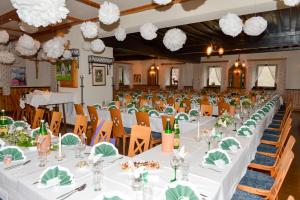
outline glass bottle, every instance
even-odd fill
[[[174,140],[174,149],[178,149],[180,145],[180,131],[179,126],[178,119],[175,119],[174,126],[174,133],[175,131]]]
[[[2,135],[6,135],[8,131],[8,122],[7,117],[5,113],[5,110],[1,110],[0,117],[0,134]]]
[[[166,126],[165,133],[168,134],[172,134],[171,123],[170,122],[170,118],[167,118]]]
[[[44,120],[41,120],[40,122],[40,126],[39,131],[36,137],[38,151],[41,152],[46,152],[48,153],[50,149],[51,141],[51,137],[47,130],[46,125]]]

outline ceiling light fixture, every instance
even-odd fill
[[[246,65],[245,61],[241,61],[240,58],[240,53],[238,57],[238,58],[235,62],[234,66],[237,67],[241,67],[239,66],[243,67],[246,67]]]
[[[224,49],[223,47],[219,47],[218,45],[212,43],[207,47],[206,52],[207,56],[209,56],[214,52],[218,52],[218,53],[220,56],[224,54]]]

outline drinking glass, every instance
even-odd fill
[[[94,191],[100,191],[102,190],[103,180],[103,164],[102,162],[104,161],[97,161],[93,166],[93,177]]]
[[[188,177],[190,165],[189,163],[185,161],[185,163],[184,161],[181,165],[182,172],[182,176],[181,180],[184,181],[188,181],[189,180]]]
[[[212,141],[212,137],[210,133],[205,133],[203,136],[203,140],[207,143],[208,147],[208,151],[206,153],[210,150],[211,143]]]
[[[48,151],[49,150],[41,149],[38,151],[38,155],[39,165],[37,166],[41,167],[45,167],[47,162],[47,157]]]
[[[144,184],[143,193],[143,200],[153,200],[153,192],[152,188],[149,184],[149,183],[145,185]]]
[[[170,161],[171,166],[174,170],[174,177],[171,181],[170,179],[170,182],[173,182],[177,180],[177,170],[180,165],[181,159],[176,156],[172,156],[171,160]]]

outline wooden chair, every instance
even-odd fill
[[[151,128],[149,127],[134,125],[133,124],[131,131],[130,143],[129,145],[128,156],[131,157],[148,150],[150,139],[151,132]]]
[[[278,128],[276,128],[272,127],[273,121],[272,123],[268,129],[271,130],[282,130],[286,121],[291,114],[292,113],[292,109],[291,105],[289,105],[287,106],[283,119],[278,123],[280,124]]]
[[[218,104],[218,114],[219,116],[223,114],[225,111],[229,112],[229,109],[230,105],[224,101],[220,102]]]
[[[33,106],[32,108],[29,104],[25,104],[25,114],[24,116],[28,124],[32,124],[33,120],[34,112]]]
[[[170,97],[167,99],[167,104],[173,106],[175,101],[174,102],[174,98]]]
[[[76,134],[80,137],[81,137],[83,133],[87,134],[87,129],[88,117],[83,115],[76,115],[75,121],[74,134]]]
[[[120,142],[122,139],[123,147],[123,154],[126,155],[125,152],[126,142],[127,138],[130,138],[130,134],[127,133],[124,128],[121,116],[121,113],[119,109],[111,109],[110,111],[111,119],[113,123],[112,134],[113,132],[113,137],[115,137],[116,141],[116,145],[120,146]]]
[[[185,106],[185,112],[187,112],[188,113],[191,108],[191,104],[190,100],[185,98],[184,100],[183,98],[183,103]]]
[[[91,123],[92,129],[92,134],[94,134],[96,130],[98,122],[98,116],[97,109],[93,106],[87,106],[88,111]]]
[[[84,107],[80,104],[74,104],[76,115],[85,115],[83,108]]]
[[[35,110],[35,114],[33,122],[31,125],[31,128],[34,129],[39,127],[40,126],[40,122],[43,118],[44,114],[44,109],[38,108]]]
[[[62,114],[63,113],[54,111],[53,113],[52,111],[52,117],[50,125],[50,127],[49,127],[51,131],[54,134],[52,135],[58,136],[58,135],[60,131],[60,127],[61,123]]]
[[[288,200],[295,200],[295,198],[291,195],[289,195],[287,199]]]
[[[164,131],[166,127],[167,119],[170,118],[170,124],[172,128],[174,123],[175,117],[175,116],[162,115],[161,118],[162,119],[163,131]]]
[[[278,171],[276,175],[275,176],[275,181],[270,189],[268,190],[250,187],[245,185],[238,184],[238,189],[254,194],[259,195],[265,197],[265,199],[274,200],[278,199],[278,196],[277,198],[280,189],[285,178],[289,169],[294,158],[294,153],[291,151],[289,151],[280,161],[279,165],[278,166]]]
[[[95,133],[96,135],[94,139],[93,137],[93,144],[90,145],[94,145],[100,142],[110,142],[112,129],[113,125],[113,122],[110,120],[105,120],[101,128],[98,132],[99,133]],[[100,119],[97,124],[97,126],[101,123]]]
[[[210,103],[209,105],[205,104],[201,104],[200,108],[201,110],[202,115],[205,116],[212,116],[213,111],[213,107]]]

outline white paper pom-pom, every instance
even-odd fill
[[[11,0],[13,7],[17,9],[17,13],[20,19],[30,25],[37,27],[41,26],[45,27],[49,25],[50,24],[54,24],[63,21],[61,20],[66,18],[69,11],[66,7],[65,0]]]
[[[84,37],[89,39],[94,38],[98,36],[98,27],[97,23],[93,22],[86,22],[82,23],[80,28]]]
[[[88,41],[84,41],[82,44],[82,46],[83,50],[87,51],[91,50],[91,43]]]
[[[186,41],[187,37],[185,33],[181,30],[177,28],[173,28],[173,29],[168,30],[165,35],[163,39],[163,42],[166,47],[167,48],[171,51],[176,51],[182,48]]]
[[[9,35],[6,30],[1,30],[0,33],[0,44],[4,44],[8,42],[9,40]]]
[[[252,36],[257,36],[261,34],[266,30],[268,22],[262,17],[258,16],[259,17],[252,17],[246,21],[243,29],[246,34]]]
[[[61,37],[56,37],[46,42],[43,46],[43,48],[45,52],[47,55],[47,57],[57,59],[55,58],[59,58],[63,54],[64,50],[65,39]]]
[[[157,33],[156,33],[158,29],[154,24],[150,23],[147,23],[143,25],[140,28],[140,33],[143,38],[147,40],[152,40],[156,38],[157,37]]]
[[[91,44],[91,50],[97,53],[98,53],[102,52],[105,48],[105,45],[101,39],[96,39],[92,41]]]
[[[0,51],[0,63],[5,64],[11,64],[15,61],[15,57],[14,54],[11,53],[7,51]]]
[[[38,28],[34,26],[30,25],[28,25],[28,24],[24,22],[20,22],[19,25],[20,29],[25,32],[30,33],[36,33],[38,30]]]
[[[42,48],[38,53],[38,57],[37,55],[38,59],[43,60],[48,60],[48,58],[46,54]]]
[[[292,6],[291,7],[295,6],[300,3],[300,0],[284,0],[284,4],[288,6]]]
[[[101,6],[99,10],[99,20],[104,24],[108,25],[113,24],[113,23],[118,21],[120,16],[120,12],[119,8],[116,4],[109,2],[105,1]]]
[[[166,5],[172,2],[172,0],[153,0],[154,2],[155,3],[159,5]]]
[[[67,60],[71,59],[72,58],[72,54],[70,50],[65,50],[63,54],[63,58]]]
[[[222,17],[219,21],[219,25],[224,34],[234,37],[235,37],[241,33],[243,29],[243,22],[238,15],[230,13],[228,13],[228,14]]]
[[[25,34],[19,38],[19,39],[16,45],[16,49],[21,55],[26,56],[31,56],[37,53],[37,52],[40,47],[40,42],[35,40],[31,37]]]
[[[126,38],[126,32],[124,28],[118,27],[120,28],[117,28],[114,34],[117,40],[120,41],[124,41]]]

